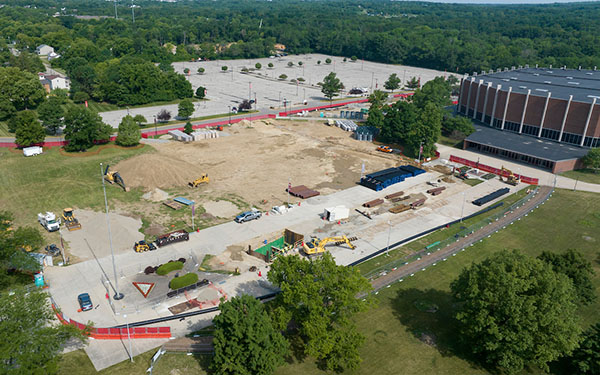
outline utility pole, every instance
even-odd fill
[[[133,0],[132,1],[132,6],[131,4],[132,14],[132,23],[135,23],[134,9],[135,7]]]
[[[113,298],[117,300],[123,299],[124,295],[118,291],[118,280],[114,255],[110,225],[109,214],[108,209],[107,198],[104,179],[103,165],[104,164],[100,163],[100,168],[102,185],[104,194],[105,207],[106,211],[106,218],[108,231],[109,241],[111,253],[115,280],[115,294]]]
[[[116,20],[118,20],[117,9],[117,0],[114,0],[115,17]]]

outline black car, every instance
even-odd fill
[[[87,311],[92,309],[93,305],[90,297],[88,293],[82,293],[77,297],[78,299],[79,304],[82,311]]]

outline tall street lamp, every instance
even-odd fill
[[[105,206],[106,212],[106,217],[108,232],[109,241],[112,259],[115,281],[114,290],[115,294],[113,298],[117,300],[124,298],[123,293],[120,293],[118,289],[118,280],[115,261],[111,234],[109,214],[107,202],[107,198],[105,186],[104,177],[103,165],[104,164],[100,163],[100,168],[102,185],[103,189]]]
[[[231,105],[228,105],[229,120],[228,125],[231,125]]]
[[[154,136],[156,137],[157,135],[157,122],[156,115],[153,115],[154,118],[155,132]]]
[[[125,318],[126,322],[126,327],[128,336],[129,346],[129,353],[130,361],[133,362],[132,344],[131,341],[130,333],[128,324],[127,315],[125,314],[122,316]]]

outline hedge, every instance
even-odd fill
[[[198,275],[195,273],[189,273],[183,276],[177,277],[171,280],[169,285],[170,289],[175,290],[194,284],[198,281]]]
[[[161,275],[166,275],[171,272],[175,270],[179,270],[183,268],[183,263],[179,261],[174,261],[176,262],[169,262],[162,265],[156,270],[156,274]]]

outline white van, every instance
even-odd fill
[[[38,146],[33,146],[31,147],[27,147],[23,149],[23,152],[24,156],[28,157],[29,156],[33,156],[38,155],[43,153],[43,151],[42,147]]]

